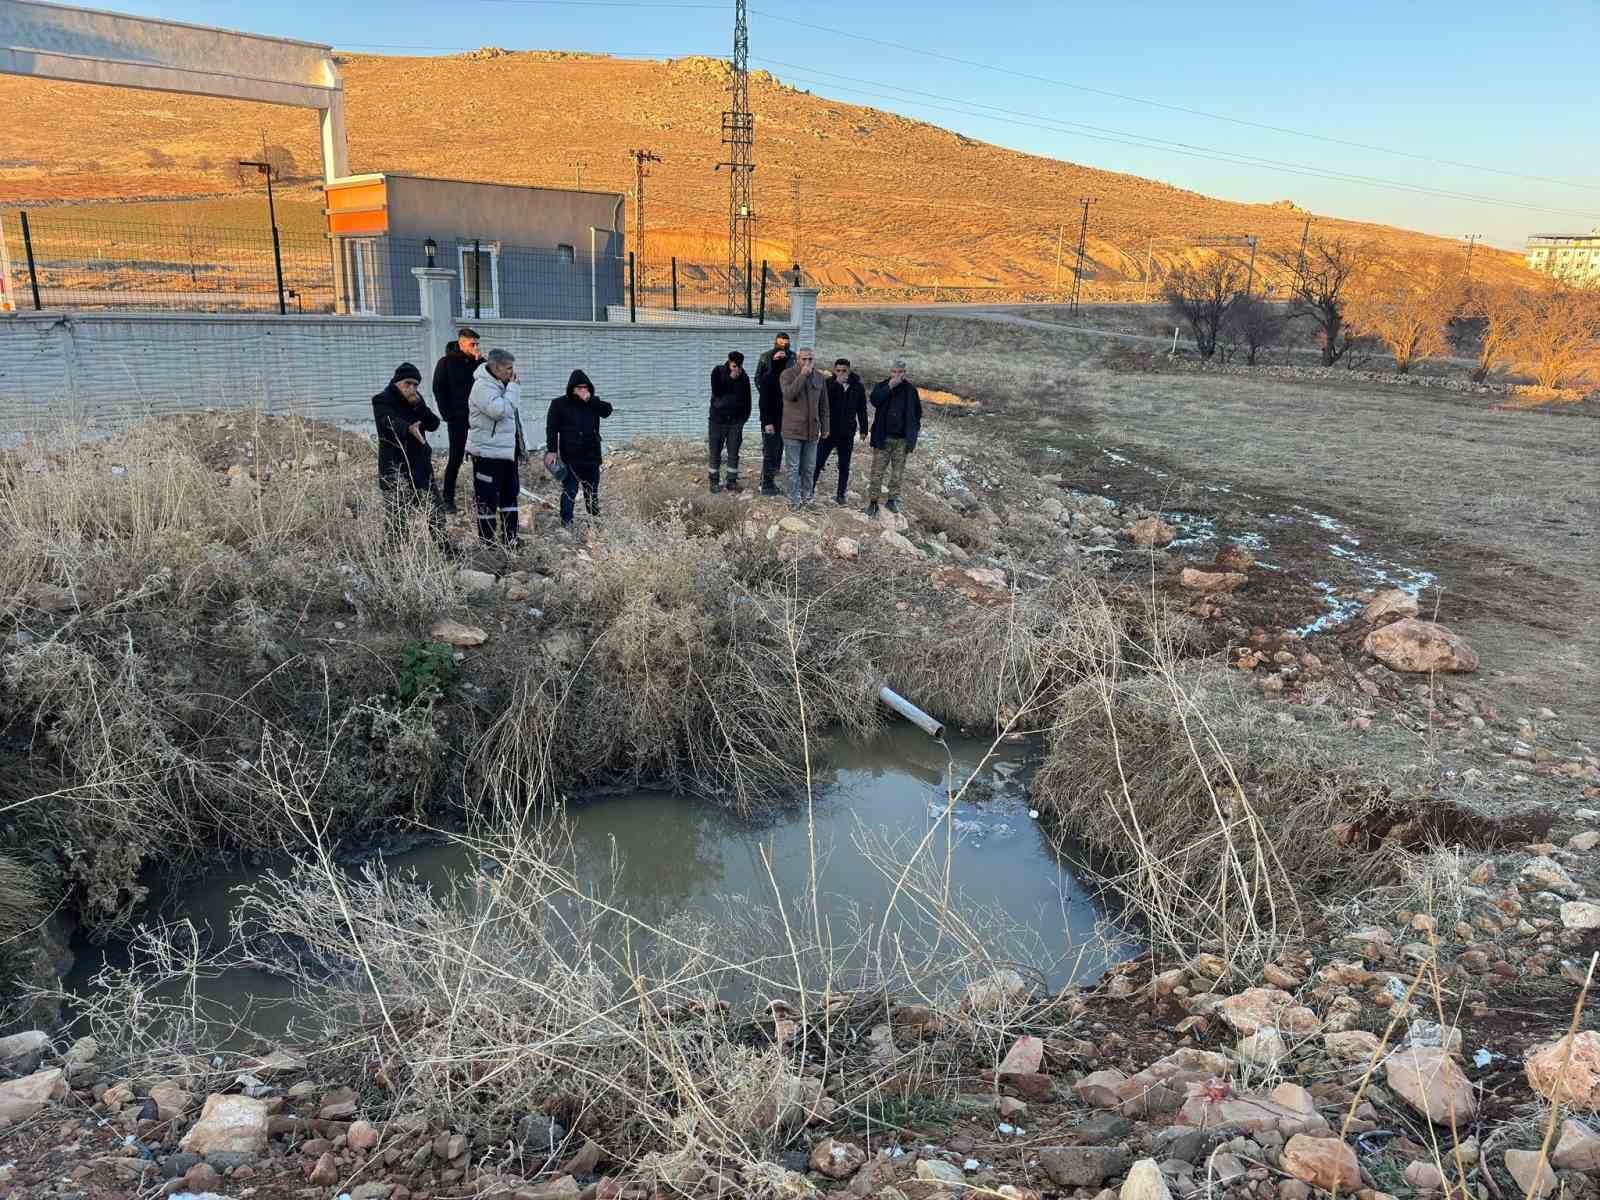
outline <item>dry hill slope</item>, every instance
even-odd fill
[[[1253,205],[1218,200],[1158,182],[1002,149],[919,121],[798,91],[759,71],[750,84],[757,125],[757,192],[764,252],[776,260],[792,257],[799,190],[799,258],[832,282],[1051,285],[1055,273],[1057,219],[1075,213],[1078,195],[1097,195],[1089,244],[1095,279],[1106,284],[1139,279],[1150,236],[1254,232],[1267,252],[1297,245],[1305,214],[1286,203]],[[433,58],[347,56],[344,61],[352,167],[569,187],[581,162],[585,186],[629,190],[632,184],[630,148],[649,147],[664,157],[650,179],[648,217],[654,251],[718,259],[725,245],[726,176],[714,173],[728,68],[719,59],[633,60],[570,53],[485,51]],[[0,77],[0,110],[9,114],[5,157],[0,159],[0,203],[210,193],[235,189],[228,164],[268,142],[286,147],[303,175],[317,172],[316,122],[305,112],[254,105]],[[1319,217],[1317,230],[1377,237],[1397,246],[1459,250],[1449,239]],[[1518,271],[1515,255],[1479,251],[1485,271]]]

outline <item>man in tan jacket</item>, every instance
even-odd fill
[[[830,435],[830,418],[826,378],[814,369],[814,353],[811,347],[801,347],[798,353],[796,363],[785,371],[780,379],[783,404],[781,429],[785,450],[786,487],[792,507],[814,504],[815,471],[819,442]]]

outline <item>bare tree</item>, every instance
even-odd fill
[[[1280,339],[1288,320],[1288,315],[1281,306],[1269,302],[1256,295],[1241,298],[1231,307],[1225,322],[1225,335],[1231,343],[1245,347],[1247,365],[1255,366],[1260,353],[1276,345]]]
[[[1515,319],[1511,356],[1518,367],[1532,375],[1540,388],[1555,390],[1600,366],[1600,292],[1576,288],[1558,281],[1546,286],[1521,292],[1520,312]]]
[[[1346,320],[1354,331],[1376,338],[1391,351],[1397,372],[1407,374],[1415,361],[1445,352],[1449,321],[1464,301],[1463,281],[1457,265],[1438,254],[1412,253],[1376,260],[1350,290]]]
[[[1311,319],[1321,331],[1321,353],[1323,366],[1333,366],[1348,348],[1350,336],[1345,327],[1348,291],[1372,260],[1372,244],[1340,236],[1331,238],[1320,237],[1306,245],[1303,254],[1297,249],[1274,255],[1279,264],[1287,269],[1293,316]]]
[[[1519,328],[1527,307],[1521,288],[1509,285],[1480,282],[1473,288],[1471,314],[1479,335],[1476,350],[1477,364],[1470,376],[1476,382],[1482,382],[1498,368],[1509,364],[1514,354],[1519,334]]]
[[[1164,291],[1170,311],[1189,325],[1202,359],[1211,359],[1216,352],[1218,336],[1230,310],[1240,300],[1247,276],[1244,266],[1230,256],[1212,253],[1197,264],[1179,262],[1165,280]]]

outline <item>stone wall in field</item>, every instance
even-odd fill
[[[72,425],[89,434],[113,432],[143,418],[213,407],[237,407],[303,414],[358,429],[370,423],[370,397],[386,384],[396,364],[408,360],[421,367],[426,391],[433,362],[452,333],[447,307],[441,320],[431,316],[382,318],[335,315],[129,314],[43,312],[0,315],[0,445]],[[531,423],[530,442],[542,436],[543,401],[562,392],[571,369],[583,368],[618,412],[606,429],[612,442],[645,435],[703,436],[710,370],[733,348],[743,351],[751,368],[779,330],[801,339],[815,335],[815,292],[795,302],[801,322],[763,325],[714,319],[698,325],[485,320],[477,323],[485,348],[504,347],[516,354]]]

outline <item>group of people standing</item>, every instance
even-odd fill
[[[480,337],[472,328],[462,327],[435,366],[431,387],[438,414],[429,408],[420,390],[421,372],[409,362],[398,365],[388,386],[372,399],[379,446],[379,481],[391,515],[391,529],[397,531],[410,507],[425,507],[436,531],[442,531],[444,513],[455,513],[459,470],[470,459],[479,539],[492,544],[498,536],[507,547],[519,545],[519,502],[522,489],[519,466],[529,456],[521,412],[521,388],[512,353],[498,348],[480,356]],[[573,370],[563,394],[551,400],[546,414],[544,465],[562,484],[560,511],[563,527],[571,527],[580,490],[589,515],[598,516],[601,454],[600,422],[613,414],[613,405],[598,397],[594,384],[583,370]],[[426,435],[438,429],[442,420],[448,431],[449,451],[441,493],[434,480],[431,446]]]
[[[869,394],[847,358],[836,358],[829,374],[819,370],[812,347],[791,348],[789,335],[777,333],[772,348],[762,354],[752,380],[745,370],[743,354],[735,350],[712,371],[708,445],[709,490],[740,490],[739,469],[744,428],[752,412],[752,390],[756,394],[762,438],[762,495],[786,494],[792,507],[815,504],[815,488],[830,456],[837,460],[836,505],[846,505],[853,450],[858,440],[869,444],[873,453],[867,493],[867,514],[877,516],[885,484],[888,490],[884,506],[897,513],[905,459],[915,448],[922,418],[920,392],[907,378],[904,360],[894,360],[889,377],[875,385]],[[781,469],[785,481],[781,494],[777,480]],[[726,456],[726,481],[721,470]]]
[[[791,507],[815,504],[815,489],[830,456],[837,460],[836,505],[846,505],[853,450],[859,440],[873,450],[865,511],[875,517],[886,486],[885,508],[897,513],[905,459],[916,447],[922,416],[920,396],[900,359],[869,394],[847,359],[837,358],[828,374],[819,369],[810,346],[792,350],[789,335],[780,332],[760,359],[752,381],[737,350],[712,370],[709,424],[709,482],[711,491],[740,491],[739,466],[744,427],[757,410],[762,434],[762,495],[787,494]],[[425,508],[437,536],[443,540],[444,514],[455,512],[459,470],[470,461],[479,540],[519,544],[520,465],[528,456],[521,412],[521,388],[513,354],[498,348],[480,356],[480,336],[463,326],[434,367],[431,390],[437,414],[422,396],[420,370],[409,362],[399,364],[386,388],[372,399],[378,442],[379,483],[388,505],[392,533],[399,533],[409,509]],[[563,394],[551,400],[546,414],[544,465],[562,484],[561,525],[571,527],[580,491],[588,514],[598,516],[601,455],[600,422],[614,413],[583,370],[573,370]],[[448,431],[449,451],[441,489],[435,484],[429,435],[443,423]],[[777,482],[780,469],[785,474],[782,494]]]

